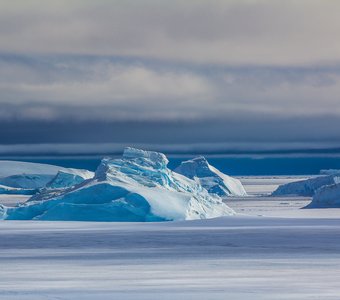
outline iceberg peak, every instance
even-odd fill
[[[165,155],[162,153],[151,151],[147,151],[130,147],[126,147],[124,150],[123,155],[123,159],[131,161],[134,161],[139,164],[145,165],[149,165],[157,169],[166,168],[169,162]]]
[[[220,196],[243,196],[247,195],[247,194],[243,187],[241,182],[237,179],[231,177],[223,173],[214,167],[210,165],[206,158],[202,156],[198,156],[190,160],[185,161],[180,164],[174,171],[187,177],[194,180],[207,189],[210,194],[216,194]]]

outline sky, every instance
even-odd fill
[[[256,145],[305,143],[317,147],[331,143],[340,145],[340,34],[340,1],[324,0],[189,0],[185,1],[145,0],[134,1],[126,0],[63,0],[55,1],[37,0],[15,1],[0,0],[0,144],[116,143],[121,144],[212,144],[244,143]]]

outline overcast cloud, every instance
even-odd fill
[[[182,137],[180,131],[190,131],[189,123],[205,127],[204,136],[194,135],[190,142],[210,141],[212,135],[215,142],[225,142],[229,139],[248,140],[247,130],[257,135],[265,128],[268,140],[306,140],[340,139],[333,127],[340,116],[340,21],[340,1],[322,0],[289,0],[285,1],[267,0],[158,1],[152,0],[131,1],[127,0],[105,1],[70,0],[50,1],[35,0],[17,1],[0,0],[0,121],[22,142],[22,131],[14,131],[20,122],[31,128],[29,134],[34,142],[40,142],[34,135],[35,125],[42,122],[58,136],[58,142],[63,142],[64,130],[55,131],[59,123],[76,122],[80,124],[89,122],[100,130],[104,124],[112,124],[112,142],[121,141],[123,134],[116,134],[130,122],[137,122],[140,128],[147,130],[151,124],[155,128],[153,137],[148,135],[148,141],[158,143],[163,132],[159,130],[166,122],[167,134]],[[304,119],[319,129],[313,136],[307,127],[289,135],[286,122],[299,126]],[[92,138],[79,130],[74,132],[74,141],[91,142]],[[3,144],[16,142],[15,138],[9,138],[8,130],[0,132]],[[136,136],[127,129],[124,140],[135,142]],[[271,124],[272,130],[264,125]],[[234,132],[228,135],[225,130]]]
[[[64,0],[54,1],[32,0],[21,1],[1,0],[0,18],[1,42],[2,51],[21,53],[70,53],[77,54],[132,56],[156,59],[190,62],[241,65],[302,65],[332,63],[340,59],[340,42],[339,38],[340,22],[339,14],[340,2],[330,0],[215,0],[205,1],[201,0],[173,1],[146,0],[136,1],[130,0],[100,1],[80,0]]]

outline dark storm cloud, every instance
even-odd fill
[[[263,117],[263,115],[228,115],[223,120],[210,119],[194,121],[128,121],[113,121],[109,122],[93,121],[74,121],[70,120],[62,121],[27,121],[17,120],[14,127],[11,122],[1,121],[0,126],[0,139],[12,144],[19,143],[51,143],[56,142],[60,143],[108,142],[131,144],[137,143],[158,144],[195,143],[199,142],[206,143],[240,143],[244,142],[265,144],[285,142],[291,143],[304,142],[322,143],[340,142],[339,133],[340,119],[332,116],[308,117]]]
[[[255,114],[286,116],[340,115],[340,108],[338,104],[340,91],[340,67],[298,67],[261,67],[195,66],[188,64],[174,65],[158,62],[139,60],[126,61],[119,58],[56,56],[32,57],[1,55],[0,60],[0,91],[1,95],[0,120],[62,120],[73,119],[82,120],[131,121],[198,120],[213,119],[220,120],[229,115],[241,114],[250,116]]]

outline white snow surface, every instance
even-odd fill
[[[0,299],[13,300],[88,299],[123,299],[130,300],[177,299],[218,300],[222,299],[249,300],[284,300],[288,299],[301,300],[338,300],[340,293],[340,223],[338,219],[292,219],[232,216],[233,217],[181,222],[143,223],[108,223],[76,222],[0,221]]]
[[[46,190],[34,196],[25,203],[15,208],[3,208],[3,218],[10,219],[60,220],[107,221],[154,221],[203,219],[235,214],[233,210],[223,203],[221,198],[216,195],[211,195],[198,183],[172,171],[167,168],[168,161],[164,154],[129,148],[125,149],[122,159],[114,159],[108,158],[104,159],[98,168],[93,179],[89,179],[73,187],[63,190]]]
[[[182,162],[174,171],[187,177],[194,180],[207,189],[209,193],[214,194],[221,196],[246,196],[247,194],[242,184],[238,179],[228,176],[209,164],[207,160],[201,156],[190,160]]]

